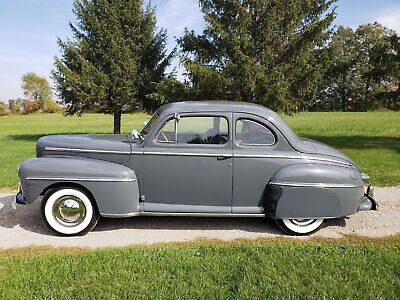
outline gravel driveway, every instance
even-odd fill
[[[0,196],[0,248],[6,248],[47,245],[69,247],[88,247],[93,248],[100,247],[125,246],[133,244],[148,244],[161,242],[184,241],[202,238],[229,240],[240,238],[277,237],[283,235],[276,227],[273,221],[261,218],[207,218],[177,217],[134,217],[126,219],[100,219],[99,223],[94,230],[85,236],[77,237],[60,237],[55,235],[47,229],[41,218],[39,200],[28,207],[20,206],[15,211],[11,207],[11,196]],[[375,188],[375,197],[378,201],[380,206],[378,211],[370,212],[361,212],[346,218],[326,221],[326,227],[314,234],[314,236],[340,238],[343,234],[353,234],[371,237],[381,237],[400,233],[400,187],[394,188]]]

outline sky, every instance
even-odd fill
[[[0,101],[6,101],[11,98],[23,97],[23,92],[21,88],[21,76],[29,71],[48,78],[51,84],[50,74],[53,67],[54,57],[60,55],[57,43],[57,38],[65,39],[72,36],[68,23],[76,21],[72,12],[73,0],[0,0]],[[361,24],[376,21],[400,33],[400,0],[338,0],[337,5],[335,25],[342,25],[354,28]],[[168,48],[172,49],[176,46],[175,38],[181,36],[185,27],[200,33],[204,25],[201,11],[197,0],[152,0],[156,8],[158,26],[168,29]],[[172,67],[176,67],[178,74],[183,71],[179,66],[179,61],[175,60]]]

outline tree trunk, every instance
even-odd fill
[[[119,106],[114,112],[114,134],[120,134],[121,124],[121,109]]]

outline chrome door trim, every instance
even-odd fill
[[[304,159],[304,157],[303,156],[295,155],[274,155],[254,154],[236,154],[235,152],[234,157],[237,158],[277,158],[296,159]]]
[[[270,154],[266,155],[262,154],[241,154],[219,153],[211,153],[189,152],[170,152],[146,151],[142,153],[145,155],[152,155],[175,156],[195,156],[214,157],[221,156],[233,158],[272,158],[293,159],[297,159],[312,160],[329,162],[341,164],[348,166],[351,166],[352,164],[342,161],[333,159],[314,157],[310,156],[294,155],[276,155]]]
[[[26,180],[39,180],[58,181],[90,181],[109,182],[135,182],[136,180],[137,179],[121,178],[123,179],[113,178],[84,178],[64,177],[27,177]]]
[[[131,151],[122,151],[108,150],[88,149],[73,148],[55,147],[45,147],[44,150],[47,151],[65,151],[74,152],[93,153],[98,153],[117,154],[122,154],[127,155],[131,154]]]
[[[195,156],[214,157],[223,156],[228,158],[232,158],[233,156],[233,154],[229,153],[204,153],[196,152],[198,153],[184,152],[162,152],[150,151],[146,152],[146,151],[142,153],[145,155],[154,155],[173,156]]]
[[[292,182],[271,182],[268,184],[275,185],[283,186],[298,187],[311,187],[330,188],[358,188],[363,186],[358,185],[344,184],[324,183],[306,183],[298,182],[300,183]]]

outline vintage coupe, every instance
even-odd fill
[[[370,187],[364,192],[363,182],[369,177],[361,173],[353,161],[338,151],[318,142],[299,138],[277,114],[262,106],[246,103],[222,101],[198,101],[173,103],[160,107],[140,133],[133,131],[131,135],[58,135],[41,137],[37,143],[37,157],[23,162],[19,168],[21,188],[14,200],[14,204],[27,204],[42,197],[42,212],[45,221],[51,229],[62,235],[84,234],[94,228],[100,216],[114,218],[148,215],[255,217],[273,218],[284,231],[291,234],[308,234],[320,228],[324,219],[341,217],[353,214],[359,211],[376,210],[378,205],[372,196]]]

